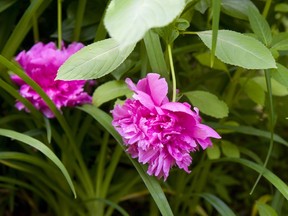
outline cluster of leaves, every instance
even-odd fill
[[[288,99],[288,72],[287,65],[288,45],[287,4],[280,1],[220,0],[148,0],[144,1],[122,0],[103,1],[97,0],[62,1],[63,12],[62,32],[57,31],[56,11],[61,1],[44,0],[33,0],[29,3],[15,0],[0,0],[0,51],[0,97],[1,101],[0,138],[0,215],[24,209],[30,214],[73,215],[99,215],[149,215],[186,215],[195,214],[204,215],[249,215],[286,215],[288,211],[287,204],[288,196],[286,158],[287,146],[287,112],[285,106]],[[110,111],[117,98],[123,99],[132,95],[122,80],[126,77],[139,78],[150,72],[158,72],[171,84],[170,73],[171,67],[175,67],[179,101],[188,101],[200,109],[204,120],[222,134],[222,140],[214,143],[213,148],[193,155],[192,173],[188,174],[174,169],[165,184],[145,174],[146,168],[124,154],[121,137],[112,129]],[[20,48],[27,48],[34,42],[30,39],[46,41],[58,37],[68,42],[83,41],[88,45],[73,56],[60,68],[57,79],[71,80],[80,79],[97,79],[97,86],[93,94],[93,104],[63,111],[63,116],[40,87],[10,60]],[[37,91],[55,114],[56,120],[48,121],[26,100],[19,95],[17,87],[12,84],[6,69],[14,72]],[[16,99],[24,103],[31,112],[27,114],[12,108]],[[71,188],[76,197],[71,196]],[[172,46],[172,57],[169,51]]]

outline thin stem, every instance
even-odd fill
[[[272,0],[266,0],[266,3],[264,9],[262,13],[263,17],[266,18],[268,14],[269,10],[271,6]]]
[[[269,101],[269,113],[270,139],[269,147],[267,155],[264,162],[262,171],[259,174],[257,179],[252,189],[251,188],[250,196],[254,191],[265,170],[272,152],[274,144],[274,116],[273,101],[272,92],[271,79],[270,72],[269,70],[265,70],[265,76],[267,89]]]
[[[182,31],[184,32],[179,32],[180,34],[187,35],[196,35],[197,33],[196,32],[188,31]]]
[[[34,13],[32,17],[33,33],[34,41],[35,43],[39,41],[39,30],[37,21],[37,17]],[[32,3],[32,0],[29,1]]]
[[[176,102],[176,79],[174,67],[172,53],[171,45],[169,44],[167,45],[169,60],[170,67],[172,79],[172,102]]]
[[[75,41],[79,41],[83,18],[85,12],[85,8],[86,6],[87,0],[78,0],[78,6],[75,24],[74,28],[73,39]]]
[[[58,0],[57,3],[57,16],[58,32],[58,49],[61,50],[62,40],[62,0]]]

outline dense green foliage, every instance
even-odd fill
[[[173,215],[177,216],[196,215],[261,215],[288,215],[288,161],[285,155],[288,151],[287,119],[288,113],[288,4],[278,0],[176,0],[147,0],[143,1],[125,0],[25,0],[0,0],[0,194],[0,215],[56,215],[60,216],[85,215]],[[215,129],[222,136],[222,140],[213,140],[213,147],[193,154],[192,172],[188,174],[175,168],[165,182],[150,176],[146,172],[147,168],[125,153],[121,138],[111,125],[111,108],[132,94],[123,81],[127,76],[136,81],[150,72],[158,73],[169,82],[169,97],[188,102],[199,108],[203,121]],[[62,39],[66,44],[77,40],[87,46],[71,57],[59,70],[57,80],[96,79],[94,90],[88,89],[93,96],[93,105],[63,109],[61,113],[36,83],[32,80],[15,64],[13,57],[23,49],[28,50],[37,41],[47,42],[56,40],[60,45]],[[18,88],[10,79],[10,72],[17,74],[40,94],[57,118],[47,119],[18,93]],[[24,103],[31,112],[18,111],[15,107],[16,99]]]

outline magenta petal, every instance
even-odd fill
[[[160,106],[165,98],[167,97],[168,90],[168,86],[166,80],[163,78],[159,79],[159,74],[151,73],[147,75],[148,86],[150,94],[153,100],[157,106]]]

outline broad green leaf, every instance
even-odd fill
[[[288,69],[282,65],[278,63],[277,64],[277,68],[276,70],[272,70],[271,72],[271,76],[278,82],[288,88]]]
[[[248,96],[251,100],[258,104],[263,105],[265,104],[265,92],[261,86],[256,82],[252,79],[247,80],[247,82],[245,78],[243,79],[241,79],[240,82],[242,86],[243,89]]]
[[[205,53],[196,54],[195,57],[202,65],[209,67],[211,66],[211,54],[208,52],[203,52]],[[223,71],[228,72],[227,66],[217,58],[215,58],[214,61],[214,63],[212,67],[214,69]]]
[[[230,142],[229,141],[221,140],[221,146],[223,154],[228,157],[239,158],[240,156],[240,152],[237,146]]]
[[[284,197],[288,200],[288,185],[279,178],[279,177],[269,170],[265,168],[264,169],[263,176],[272,184],[277,188],[279,192],[281,192]],[[263,167],[251,161],[245,159],[239,158],[222,158],[214,161],[217,162],[232,162],[239,163],[250,168],[259,173],[262,173],[263,169]]]
[[[75,197],[76,197],[76,192],[71,179],[68,172],[62,163],[52,151],[44,144],[36,139],[33,138],[24,134],[20,133],[10,130],[4,129],[0,129],[0,136],[4,136],[12,139],[17,140],[26,144],[38,150],[44,154],[47,157],[59,168],[66,179]]]
[[[222,129],[229,130],[248,135],[252,135],[254,136],[261,137],[269,139],[271,138],[270,132],[254,128],[255,127],[247,126],[239,126],[223,124],[213,123],[209,123],[210,126],[218,130],[224,130]],[[276,134],[274,134],[274,141],[282,144],[288,147],[288,142],[278,135]]]
[[[130,0],[112,0],[107,9],[106,14],[104,19],[104,23],[111,37],[120,43],[124,45],[137,43],[141,39],[142,39],[147,31],[152,28],[165,26],[172,22],[182,11],[185,5],[185,0],[145,0],[140,1]]]
[[[217,118],[222,118],[228,116],[229,111],[227,106],[225,102],[218,99],[217,96],[205,91],[190,91],[183,94],[190,100],[190,102],[202,112],[207,115]]]
[[[61,80],[81,80],[94,79],[99,78],[110,73],[122,63],[129,55],[133,51],[135,44],[130,45],[126,47],[120,47],[119,43],[112,39],[105,39],[105,40],[94,43],[83,48],[79,51],[70,57],[60,68],[57,75],[56,79]]]
[[[154,177],[150,176],[147,174],[143,165],[141,165],[133,159],[131,157],[127,152],[126,155],[130,160],[138,172],[150,193],[154,200],[157,206],[162,215],[169,216],[173,216],[173,214],[169,204],[165,195],[161,187],[158,182]],[[111,124],[112,120],[111,116],[106,113],[95,106],[89,105],[87,104],[79,108],[80,109],[88,113],[105,128],[115,139],[118,143],[123,149],[126,152],[124,147],[123,144],[121,136],[118,134]]]
[[[202,193],[198,195],[203,198],[207,201],[217,210],[220,215],[231,216],[236,216],[234,212],[224,203],[221,199],[214,195],[209,193]]]
[[[276,36],[274,36],[272,45],[271,50],[275,50],[282,51],[288,50],[288,33],[284,33],[280,34]]]
[[[104,103],[111,100],[121,96],[127,95],[131,94],[131,90],[127,87],[126,83],[122,81],[110,81],[103,84],[96,89],[93,95],[93,104],[98,107],[102,105]]]
[[[220,149],[218,145],[214,144],[213,146],[206,149],[207,154],[209,159],[219,159],[221,154]]]
[[[278,216],[278,215],[274,209],[272,207],[265,203],[257,202],[256,206],[257,206],[259,213],[260,216]]]
[[[255,39],[246,35],[237,32],[226,30],[218,30],[218,39],[217,44],[216,51],[215,55],[221,60],[226,63],[238,66],[249,69],[261,69],[276,68],[276,64],[274,59],[271,53],[262,43]],[[197,34],[208,48],[211,49],[212,47],[211,40],[212,42],[212,31],[204,31],[202,32],[198,32]]]
[[[242,1],[236,0],[222,0],[221,3],[222,8],[222,12],[223,12],[233,17],[239,18],[240,19],[247,20],[248,18],[248,13],[249,7],[254,6],[252,2],[249,0],[240,0]]]
[[[263,43],[267,46],[269,46],[272,41],[272,36],[270,27],[268,23],[263,16],[259,13],[258,9],[253,6],[254,7],[250,7],[249,10],[248,16],[251,27],[253,31]]]
[[[274,10],[278,12],[280,12],[287,13],[288,11],[288,4],[286,3],[278,3],[280,4],[276,4]]]
[[[275,80],[276,79],[271,78],[272,92],[273,95],[278,96],[284,96],[288,95],[288,91],[287,87],[284,86]],[[253,80],[258,84],[267,92],[267,89],[265,77],[254,77]]]

